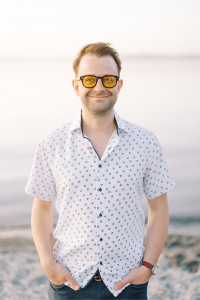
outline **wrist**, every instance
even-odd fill
[[[52,267],[52,265],[56,263],[56,262],[53,257],[46,257],[42,259],[40,259],[40,264],[43,270],[47,268]]]
[[[151,255],[144,255],[143,259],[141,260],[144,261],[145,261],[153,265],[156,265],[158,260],[158,258],[153,257],[153,259]]]
[[[139,266],[143,266],[148,269],[149,269],[149,270],[151,273],[151,275],[155,275],[157,273],[158,269],[158,265],[155,264],[155,265],[148,262],[149,261],[142,260],[141,265]]]
[[[151,270],[142,265],[141,264],[140,269],[142,273],[146,273],[148,276],[148,274],[151,275]]]

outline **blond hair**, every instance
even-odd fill
[[[78,68],[82,57],[87,54],[95,55],[98,57],[108,56],[108,55],[112,56],[115,61],[117,65],[118,71],[118,73],[120,76],[121,66],[122,63],[119,57],[119,55],[115,49],[111,47],[111,44],[102,42],[97,42],[99,43],[94,43],[88,44],[82,47],[79,52],[76,59],[74,60],[73,65],[73,69],[76,77],[78,74]]]

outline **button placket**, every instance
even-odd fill
[[[101,193],[103,190],[102,183],[101,185],[102,175],[101,177],[102,169],[102,164],[101,159],[97,166],[97,197],[100,198],[101,194]]]
[[[83,133],[83,136],[84,138],[87,142],[88,147],[87,147],[89,151],[90,155],[94,156],[95,159],[99,159],[100,161],[100,158],[97,152],[96,151],[96,150],[93,145],[89,138]]]
[[[96,235],[98,250],[98,260],[102,266],[103,263],[102,260],[102,253],[104,233],[104,228],[102,216],[103,216],[103,196],[104,198],[103,191],[104,193],[103,178],[102,176],[103,172],[103,166],[102,161],[101,159],[98,163],[97,168],[97,194],[97,202],[96,200],[97,206],[96,212],[97,220]]]

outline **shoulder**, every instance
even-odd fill
[[[126,120],[121,119],[121,126],[124,130],[121,131],[123,141],[128,143],[138,149],[138,151],[141,151],[147,155],[147,156],[152,154],[154,152],[162,152],[162,148],[158,139],[154,133],[146,128],[145,128],[134,123]]]
[[[42,137],[40,140],[39,144],[41,144],[44,146],[62,143],[62,141],[66,140],[69,134],[71,123],[72,125],[72,121],[70,121],[54,129],[49,131],[44,135]]]
[[[134,137],[140,140],[144,140],[144,141],[153,143],[158,142],[158,140],[155,134],[151,131],[143,127],[129,121],[122,119],[124,125],[126,129],[126,130],[130,137]]]

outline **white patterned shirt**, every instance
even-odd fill
[[[145,218],[141,203],[144,193],[149,200],[159,196],[173,188],[175,184],[170,172],[158,140],[152,132],[120,118],[118,114],[114,111],[116,127],[108,143],[101,159],[89,139],[82,131],[81,110],[75,119],[50,132],[43,137],[37,147],[31,172],[25,191],[32,196],[48,201],[56,200],[55,204],[59,217],[53,236],[57,241],[54,247],[54,257],[57,262],[63,264],[77,282],[80,288],[86,287],[99,270],[103,281],[112,294],[116,297],[131,283],[116,291],[113,289],[116,283],[123,279],[133,268],[139,267],[144,255],[143,241]],[[66,285],[72,288],[66,280]]]

